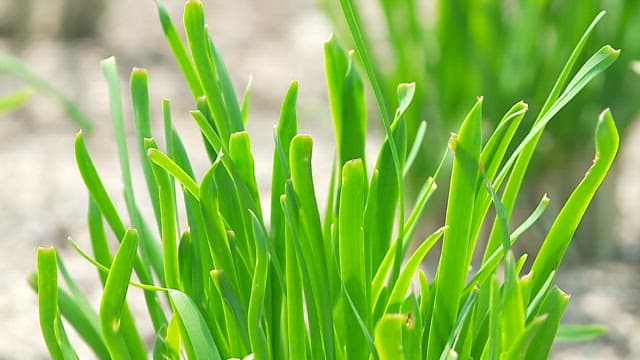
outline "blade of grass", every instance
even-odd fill
[[[106,267],[110,266],[112,261],[112,257],[104,229],[103,219],[97,204],[92,198],[89,199],[88,216],[88,220],[90,237],[93,253],[97,262]],[[107,274],[101,271],[97,271],[103,287],[106,282]]]
[[[426,121],[422,121],[418,127],[417,131],[415,135],[413,143],[405,161],[403,172],[403,178],[407,176],[414,162],[417,158],[420,152],[423,145],[423,141],[427,130],[427,125]]]
[[[285,301],[286,309],[286,319],[288,353],[290,357],[294,355],[303,358],[307,358],[307,344],[314,345],[309,336],[305,321],[305,312],[303,296],[303,284],[302,279],[307,279],[309,275],[302,276],[301,271],[307,272],[300,258],[296,249],[295,229],[292,228],[293,219],[284,220],[287,215],[295,216],[293,212],[289,211],[286,215],[283,211],[283,217],[285,249],[286,288],[286,297]],[[281,197],[283,210],[286,205],[284,193]],[[319,324],[316,322],[310,323],[310,330]],[[313,319],[313,315],[309,315],[309,319]],[[314,310],[307,308],[310,313]],[[311,302],[311,298],[306,300]]]
[[[603,335],[607,332],[606,328],[600,325],[560,325],[556,337],[555,341],[560,342],[579,342],[588,341],[599,337]]]
[[[560,320],[569,301],[569,296],[563,292],[555,285],[548,293],[539,311],[540,315],[547,315],[544,326],[535,334],[528,348],[525,358],[529,360],[547,359],[552,345],[558,331]]]
[[[122,240],[126,232],[124,225],[97,172],[92,160],[87,150],[82,133],[81,131],[76,135],[75,142],[75,151],[78,168],[89,193],[96,204],[100,212],[110,226],[117,239]],[[145,290],[145,298],[149,312],[154,324],[154,328],[158,329],[167,321],[163,310],[158,300],[157,294]],[[144,263],[136,256],[134,267],[137,275],[141,282],[145,284],[152,284],[152,280]],[[99,246],[102,250],[105,245]]]
[[[248,122],[249,112],[249,104],[252,91],[253,76],[250,73],[245,89],[240,106],[240,110],[242,118],[242,122],[246,128]]]
[[[274,130],[274,137],[275,147],[273,157],[270,212],[270,239],[275,257],[282,260],[281,265],[287,279],[284,283],[294,286],[293,282],[301,276],[297,273],[289,274],[288,270],[291,262],[297,263],[295,258],[290,261],[287,257],[286,253],[290,254],[293,249],[287,250],[286,237],[291,235],[286,234],[285,216],[280,200],[285,191],[285,180],[290,177],[288,162],[290,144],[297,131],[296,104],[298,89],[298,82],[292,82],[287,90],[281,107],[279,121]],[[277,344],[276,334],[285,334],[285,328],[290,333],[303,340],[299,319],[284,318],[282,313],[284,310],[288,314],[295,312],[300,316],[302,303],[300,286],[296,285],[293,291],[286,290],[277,283],[272,283],[269,290],[271,301],[271,334],[273,334],[271,347],[275,350],[273,354],[276,359],[280,357],[280,348],[284,346],[283,352],[292,352],[304,358],[304,342],[288,336],[288,340],[296,342],[287,348],[286,344]]]
[[[402,177],[403,163],[404,157],[400,157],[400,148],[397,144],[393,134],[391,117],[380,85],[377,79],[377,75],[373,63],[372,58],[369,54],[365,39],[361,31],[359,16],[353,3],[353,0],[340,0],[340,4],[354,42],[357,53],[364,66],[365,71],[373,89],[378,109],[387,137],[395,174],[396,181],[398,188],[398,196],[400,219],[398,226],[398,242],[402,242],[404,235],[404,199]],[[396,250],[397,254],[395,260],[392,275],[392,281],[396,278],[398,273],[404,250],[401,246],[397,246]],[[399,86],[397,95],[406,95],[406,92],[401,91]],[[381,251],[378,259],[381,259],[384,251]],[[402,108],[403,101],[401,98],[399,102]],[[375,266],[379,260],[372,265]]]
[[[457,344],[464,325],[467,318],[471,313],[478,294],[477,290],[469,294],[462,305],[459,312],[458,317],[453,325],[451,332],[445,345],[441,351],[440,358],[441,360],[448,359],[454,359],[458,357],[452,355],[455,354],[455,348]]]
[[[503,257],[505,253],[503,249],[503,245],[500,245],[487,259],[481,266],[478,271],[467,284],[462,294],[466,294],[473,290],[473,286],[481,286],[494,272],[500,261]],[[511,233],[509,240],[511,246],[518,240],[519,236],[532,226],[537,221],[547,208],[550,200],[545,195],[541,200],[536,208],[530,216],[517,228]]]
[[[66,267],[62,259],[58,257],[58,268],[70,293],[68,293],[59,288],[59,299],[60,313],[90,346],[99,357],[104,358],[108,358],[109,354],[106,348],[101,334],[98,314],[92,309],[89,301],[84,295],[71,276]]]
[[[322,231],[313,182],[311,166],[312,138],[307,135],[296,135],[291,141],[289,162],[291,169],[291,177],[293,188],[298,204],[299,218],[301,229],[307,238],[302,241],[310,246],[302,248],[305,259],[310,267],[311,285],[316,293],[321,324],[323,341],[327,359],[332,359],[334,355],[333,325],[331,319],[331,309],[337,283],[337,276],[336,269],[327,265],[333,263],[330,259],[332,248],[330,241],[324,241],[322,237]]]
[[[251,348],[255,357],[259,359],[267,359],[271,358],[267,338],[265,334],[265,329],[268,329],[268,324],[264,324],[264,306],[267,282],[268,271],[270,264],[267,251],[267,239],[266,234],[262,231],[261,224],[254,213],[249,211],[252,219],[254,236],[256,243],[256,257],[255,270],[251,289],[251,293],[248,311],[248,317],[249,335],[251,344]]]
[[[232,255],[227,233],[224,226],[223,219],[219,211],[219,200],[218,188],[214,178],[215,169],[220,163],[215,163],[204,176],[201,183],[201,201],[200,203],[205,222],[205,228],[209,242],[209,249],[213,262],[215,268],[224,271],[226,277],[235,291],[241,294],[237,270],[234,259]],[[243,304],[247,302],[243,300]]]
[[[395,244],[392,240],[393,230],[398,204],[399,187],[396,176],[393,172],[393,160],[388,139],[385,139],[379,154],[371,179],[366,206],[365,215],[365,223],[371,224],[365,228],[365,238],[371,247],[371,264],[367,265],[373,270],[378,268],[390,247],[396,248]],[[403,122],[396,122],[393,127],[394,135],[396,138],[396,142],[402,142],[402,139],[406,138],[406,128]],[[383,275],[386,279],[387,274]]]
[[[134,323],[124,322],[122,316],[126,301],[126,296],[136,256],[138,239],[136,231],[131,229],[126,231],[119,248],[115,256],[105,284],[104,291],[100,305],[100,324],[106,345],[112,358],[125,359],[146,359],[146,350]]]
[[[229,345],[229,351],[232,353],[245,353],[250,347],[250,339],[248,329],[248,320],[246,310],[248,305],[241,303],[237,292],[232,287],[224,273],[224,270],[219,270],[215,269],[210,272],[210,276],[216,286],[218,291],[228,308],[225,308],[226,330],[224,338],[228,339]]]
[[[406,130],[400,133],[402,137],[398,149],[400,152],[399,162],[397,164],[394,156],[394,165],[396,176],[396,180],[398,184],[398,199],[399,213],[398,232],[396,240],[399,244],[396,248],[396,252],[390,280],[390,284],[394,284],[399,274],[401,265],[406,252],[404,245],[405,212],[404,205],[404,194],[402,177],[403,175],[402,170],[404,167],[404,161],[406,157],[407,135]],[[403,116],[410,104],[415,93],[415,83],[405,84],[398,84],[397,93],[398,106],[395,112],[393,123],[403,122]],[[393,144],[392,137],[394,136],[389,135],[390,144]]]
[[[524,359],[529,348],[532,340],[539,331],[544,327],[547,316],[543,315],[535,318],[528,324],[524,330],[517,339],[512,342],[510,348],[503,356],[504,359],[513,360]]]
[[[184,44],[180,38],[167,10],[162,1],[156,0],[159,17],[162,28],[168,43],[181,70],[193,95],[194,99],[201,97],[204,93],[199,79],[194,67],[192,60],[186,50]]]
[[[244,131],[244,123],[242,119],[242,115],[231,79],[225,64],[210,36],[208,36],[210,56],[215,69],[218,80],[220,84],[220,88],[226,110],[229,117],[230,127],[231,133],[240,132]]]
[[[404,355],[402,339],[402,331],[407,319],[406,315],[402,314],[385,314],[377,323],[375,329],[375,343],[379,356],[380,360],[401,360],[405,359]]]
[[[72,295],[58,287],[58,305],[60,315],[65,318],[92,350],[97,358],[107,360],[111,358],[102,338],[101,332],[99,324],[99,319],[97,313],[87,305],[79,303]],[[38,292],[38,277],[36,273],[29,279],[29,283],[34,291]]]
[[[35,92],[32,88],[25,88],[0,97],[0,112],[3,112],[15,109],[21,107],[31,99]]]
[[[309,334],[309,355],[313,358],[326,358],[326,351],[324,347],[326,340],[323,339],[324,333],[324,321],[320,320],[322,316],[322,308],[317,291],[325,291],[327,290],[315,287],[313,282],[318,278],[312,273],[313,269],[305,252],[308,254],[309,250],[302,247],[309,247],[308,242],[301,241],[302,228],[300,222],[298,209],[299,205],[293,188],[292,181],[288,180],[285,187],[285,195],[281,196],[281,201],[286,219],[286,224],[291,231],[286,233],[292,235],[287,240],[287,248],[292,247],[298,260],[298,268],[300,271],[299,275],[302,280],[305,304],[307,309]],[[287,272],[296,270],[295,268],[288,265]],[[300,313],[289,313],[288,316],[300,316]],[[290,336],[297,336],[297,334],[290,334]]]
[[[166,170],[162,167],[152,163],[151,168],[157,186],[157,190],[160,209],[161,237],[163,261],[166,287],[179,290],[182,290],[178,259],[178,238],[176,221],[175,196],[174,187],[172,186]],[[145,139],[145,146],[147,155],[155,151],[159,153],[154,139]]]
[[[445,232],[446,228],[442,227],[426,238],[424,242],[418,247],[407,261],[388,299],[385,313],[394,313],[399,311],[399,308],[406,295],[412,280],[424,258],[439,239]]]
[[[370,306],[369,284],[366,280],[366,269],[363,265],[365,260],[364,235],[363,230],[364,226],[363,217],[365,193],[365,178],[364,163],[359,159],[346,161],[342,171],[342,190],[340,195],[339,232],[339,254],[340,278],[346,292],[351,293],[357,313],[352,313],[347,299],[343,296],[343,308],[345,312],[342,317],[345,337],[342,341],[345,345],[346,353],[357,359],[369,357],[369,350],[366,339],[358,328],[358,323],[355,318],[359,316],[370,331],[372,327],[369,310]]]
[[[479,172],[478,165],[480,155],[481,139],[481,111],[482,99],[480,98],[471,110],[460,128],[460,134],[453,137],[450,142],[450,146],[455,155],[450,188],[445,224],[447,228],[444,235],[442,252],[435,280],[435,294],[433,316],[431,322],[429,334],[428,357],[433,358],[438,357],[444,347],[458,315],[459,305],[469,264],[466,263],[469,241],[469,234],[474,206],[473,201]]]
[[[444,165],[449,153],[447,149],[443,154],[439,164],[435,172],[432,177],[428,177],[418,194],[416,202],[405,224],[405,238],[403,242],[405,248],[409,246],[419,222],[419,220],[424,211],[427,204],[433,194],[434,194],[438,187],[435,181],[438,177]]]
[[[115,138],[118,150],[118,154],[124,187],[124,197],[128,213],[134,228],[139,229],[139,245],[144,263],[148,263],[161,280],[164,283],[164,274],[161,262],[161,256],[158,242],[149,230],[137,207],[134,192],[128,153],[124,120],[116,59],[113,56],[102,61],[101,64],[103,75],[108,84],[111,114]]]
[[[196,181],[184,170],[168,156],[156,148],[149,148],[147,151],[148,158],[156,165],[160,167],[179,181],[187,191],[197,199],[200,197],[200,190]]]
[[[178,317],[181,333],[185,346],[185,350],[189,359],[193,359],[197,360],[204,359],[209,359],[216,360],[221,359],[218,349],[208,329],[204,319],[200,313],[197,307],[189,297],[180,291],[174,290],[169,290],[168,294]]]
[[[147,152],[144,143],[144,139],[153,137],[151,131],[148,85],[148,75],[146,69],[134,68],[131,73],[130,82],[131,99],[134,116],[134,121],[137,144],[144,176],[147,186],[148,194],[152,203],[158,230],[161,230],[159,195],[153,174],[151,164],[146,155]]]
[[[75,102],[71,100],[58,89],[48,81],[31,71],[27,66],[17,59],[5,54],[0,54],[0,72],[8,73],[21,79],[31,86],[43,92],[52,97],[61,104],[69,117],[82,129],[87,133],[91,133],[93,126],[91,121]]]
[[[231,129],[232,125],[223,100],[219,81],[211,54],[210,45],[204,22],[204,13],[202,3],[198,0],[189,0],[185,2],[184,17],[184,23],[189,47],[192,53],[193,60],[200,79],[207,104],[208,111],[212,116],[216,129],[219,133],[222,143],[228,144],[230,134],[235,131],[240,129]]]
[[[359,311],[351,296],[348,292],[344,286],[344,282],[342,288],[345,297],[348,302],[351,309],[363,335],[364,335],[366,341],[373,360],[379,360],[378,352],[375,346],[374,341],[371,335],[370,327],[368,327],[358,313]]]
[[[58,304],[57,258],[55,249],[51,248],[44,248],[40,247],[38,250],[38,278],[37,282],[40,325],[43,336],[49,352],[53,359],[76,359],[78,358],[68,340],[60,315]]]
[[[512,107],[504,116],[482,150],[480,160],[487,177],[492,183],[515,134],[519,127],[528,109],[527,103],[519,102]],[[485,184],[479,180],[477,187],[472,227],[471,228],[471,243],[467,261],[470,262],[474,255],[478,238],[487,213],[490,207],[492,198],[488,192],[484,191]],[[499,187],[498,183],[495,188]]]
[[[235,166],[239,177],[236,181],[241,180],[247,188],[255,206],[256,207],[251,209],[262,219],[262,213],[261,209],[257,184],[255,173],[254,159],[251,150],[249,135],[246,131],[232,133],[229,142],[229,154]]]

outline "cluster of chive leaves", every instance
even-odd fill
[[[340,1],[357,50],[347,54],[333,37],[324,45],[328,93],[336,140],[335,167],[329,178],[330,185],[324,217],[320,215],[311,163],[313,144],[311,136],[297,133],[296,104],[298,84],[293,82],[285,95],[274,136],[270,223],[264,221],[247,130],[249,90],[239,102],[224,63],[205,27],[203,5],[197,0],[186,1],[184,17],[186,43],[182,41],[163,4],[157,1],[163,31],[198,106],[191,114],[201,133],[211,165],[198,181],[182,141],[173,125],[169,100],[162,103],[164,149],[160,148],[152,133],[146,70],[133,69],[130,81],[137,149],[142,156],[142,168],[155,217],[150,223],[142,216],[134,192],[116,62],[112,57],[101,63],[109,90],[129,227],[112,201],[89,154],[82,132],[76,136],[75,151],[78,167],[90,196],[88,215],[92,255],[73,242],[74,248],[97,268],[103,291],[98,311],[94,310],[53,248],[38,249],[38,271],[31,284],[38,290],[42,334],[51,356],[56,359],[77,358],[76,350],[67,337],[63,317],[100,359],[145,359],[151,352],[155,358],[224,359],[250,357],[257,359],[351,359],[546,358],[559,331],[568,296],[553,284],[554,275],[584,212],[612,164],[619,142],[611,111],[604,110],[595,128],[596,160],[558,213],[526,275],[521,274],[527,262],[526,254],[516,258],[511,245],[541,216],[550,200],[545,196],[527,218],[512,229],[511,216],[528,165],[545,126],[587,83],[614,62],[619,52],[604,45],[570,78],[572,69],[600,15],[584,33],[525,138],[512,144],[528,108],[522,101],[510,108],[483,142],[482,97],[474,104],[442,157],[441,165],[452,158],[445,224],[413,245],[419,222],[444,166],[424,181],[418,196],[406,205],[402,183],[420,148],[425,125],[410,145],[403,116],[415,95],[415,84],[398,85],[396,111],[390,114],[363,43],[357,11],[350,0]],[[386,135],[370,175],[367,170],[365,152],[367,109],[358,59],[371,83]],[[145,342],[135,323],[147,320],[131,312],[126,297],[132,286],[142,289],[155,337]],[[431,279],[419,265],[437,242],[443,243],[438,265]],[[120,244],[113,255],[105,223]],[[487,222],[492,229],[482,250],[481,229]],[[178,196],[182,195],[186,222],[179,221]],[[574,329],[574,337],[589,335],[594,329]],[[478,254],[482,259],[477,269],[471,269],[472,259]],[[58,286],[58,273],[67,286]],[[490,224],[489,212],[496,213]]]

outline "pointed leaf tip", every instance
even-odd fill
[[[612,45],[605,45],[604,48],[605,50],[617,58],[621,52],[621,50],[620,49],[616,49],[611,46]]]
[[[415,93],[415,82],[411,83],[402,83],[398,85],[397,90],[397,94],[399,105],[398,109],[401,114],[408,108],[411,103]]]
[[[617,152],[619,141],[619,134],[615,124],[615,121],[609,107],[600,114],[596,128],[596,148],[598,152],[605,151],[614,154]]]

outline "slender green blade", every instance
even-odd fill
[[[599,337],[603,335],[607,332],[606,328],[600,325],[560,325],[555,341],[560,342],[579,342],[588,341]]]
[[[459,135],[452,137],[450,145],[455,155],[448,201],[445,224],[447,228],[444,235],[442,252],[436,276],[434,308],[429,334],[428,357],[435,358],[439,356],[446,343],[457,317],[463,288],[469,265],[466,261],[468,252],[470,229],[474,207],[473,202],[479,171],[478,167],[481,143],[481,109],[482,99],[479,99],[463,122]]]
[[[156,148],[149,148],[147,151],[148,158],[156,165],[160,167],[179,181],[185,189],[197,199],[200,197],[200,190],[196,181],[184,170],[168,156]]]
[[[444,227],[437,230],[432,234],[418,247],[407,261],[389,297],[385,313],[391,313],[398,312],[414,277],[420,265],[430,250],[445,232],[445,228]]]
[[[218,187],[215,180],[215,168],[220,163],[214,163],[210,170],[204,176],[201,183],[201,200],[200,204],[205,222],[205,229],[209,243],[209,249],[213,262],[214,268],[225,271],[225,276],[228,280],[235,291],[239,292],[239,283],[236,264],[232,255],[228,236],[223,221],[224,220],[220,212]]]
[[[316,276],[320,276],[325,270],[330,268],[327,265],[329,256],[332,252],[331,244],[323,239],[320,218],[317,201],[314,188],[311,165],[311,158],[313,143],[312,137],[306,135],[297,135],[291,140],[289,162],[293,187],[300,206],[300,221],[309,239],[309,243],[315,256],[312,262]],[[332,279],[328,279],[330,285]],[[330,273],[329,276],[334,275]]]
[[[347,67],[343,74],[344,79],[338,83],[342,85],[342,90],[338,94],[342,97],[339,110],[341,112],[340,116],[334,119],[334,124],[336,135],[336,143],[338,155],[340,161],[339,166],[342,167],[348,161],[354,159],[362,159],[366,167],[365,152],[366,130],[367,117],[366,114],[366,106],[363,81],[358,71],[353,57],[353,53],[350,53],[347,59]],[[336,71],[339,71],[343,64],[336,64]],[[329,97],[335,97],[335,95]]]
[[[175,197],[175,193],[166,170],[161,166],[152,163],[152,170],[157,186],[157,190],[160,209],[160,219],[163,262],[166,287],[174,289],[182,290],[178,257],[178,237],[176,220]],[[154,140],[150,139],[146,139],[145,146],[148,150],[149,160],[153,152],[159,153]]]
[[[519,337],[511,342],[510,350],[503,354],[502,358],[511,360],[528,359],[525,357],[533,339],[540,330],[544,327],[547,316],[543,315],[535,318],[529,323]]]
[[[202,87],[192,61],[187,52],[183,42],[182,42],[165,6],[162,1],[156,0],[160,22],[164,33],[168,43],[180,68],[181,69],[193,95],[194,99],[200,98],[203,94]]]
[[[240,110],[242,118],[242,122],[246,128],[248,122],[249,112],[249,104],[252,92],[252,87],[253,79],[250,74],[247,84],[245,88],[240,106]]]
[[[51,83],[30,70],[26,65],[19,60],[5,54],[0,54],[0,72],[8,73],[21,79],[33,87],[56,99],[63,107],[68,116],[82,129],[88,133],[91,133],[93,126],[91,121],[75,102],[70,99],[65,95]]]
[[[253,210],[257,216],[262,216],[260,205],[258,189],[255,172],[254,160],[251,148],[249,134],[245,131],[232,133],[229,142],[229,154],[234,164],[239,176],[235,181],[242,181],[247,189],[255,207]]]
[[[331,360],[334,356],[334,346],[332,316],[332,303],[337,283],[337,273],[335,267],[331,266],[334,262],[331,256],[332,252],[332,244],[322,237],[322,230],[317,202],[313,182],[311,163],[311,157],[313,142],[309,135],[297,135],[291,140],[289,161],[291,173],[291,182],[298,206],[300,227],[301,233],[305,235],[302,248],[303,254],[308,265],[311,284],[317,300],[317,306],[325,351],[325,355]]]
[[[111,251],[106,236],[104,228],[103,219],[98,206],[92,198],[89,199],[88,216],[89,231],[91,243],[94,256],[97,262],[106,267],[110,267],[112,260]],[[103,287],[106,282],[107,274],[99,270],[97,271]]]
[[[218,77],[213,59],[211,57],[210,44],[204,21],[204,12],[202,3],[198,0],[189,0],[185,3],[184,18],[184,23],[189,47],[192,53],[192,57],[201,82],[203,91],[206,98],[207,110],[211,114],[216,127],[221,139],[224,144],[228,144],[230,133],[243,129],[234,129],[229,117],[224,101]]]
[[[348,65],[348,59],[343,48],[339,44],[335,36],[332,34],[329,39],[324,44],[324,56],[325,74],[330,107],[336,133],[336,139],[342,139],[341,132],[341,128],[337,126],[346,122],[343,119],[343,103],[343,96],[345,77]],[[340,145],[340,140],[336,142]]]
[[[285,212],[287,229],[287,244],[287,248],[292,247],[295,252],[298,263],[297,267],[300,271],[298,275],[302,280],[303,294],[308,316],[309,353],[312,358],[326,358],[323,340],[324,323],[320,320],[323,315],[322,310],[321,300],[317,299],[322,295],[317,293],[319,291],[326,291],[326,289],[319,289],[315,286],[318,278],[313,272],[313,268],[309,262],[313,259],[312,255],[308,248],[309,246],[308,241],[301,241],[303,233],[302,227],[300,223],[299,206],[295,194],[291,180],[288,180],[286,184],[285,193],[281,198],[282,205]],[[288,271],[294,269],[287,263]],[[296,336],[296,334],[290,334],[290,336]],[[288,316],[292,316],[290,312]]]
[[[55,249],[51,248],[38,248],[38,277],[37,281],[40,324],[42,334],[50,354],[52,358],[57,360],[78,358],[69,342],[61,320],[58,299],[57,262],[57,257]]]
[[[138,240],[137,231],[131,229],[126,231],[114,259],[108,275],[100,305],[100,323],[105,342],[112,358],[123,359],[146,359],[145,347],[134,323],[123,322],[123,310],[125,309],[126,297],[135,260]]]
[[[369,188],[365,214],[365,221],[368,225],[365,229],[365,240],[371,245],[371,269],[377,269],[391,246],[397,247],[392,244],[393,228],[396,217],[396,209],[399,205],[401,187],[398,182],[398,178],[394,172],[394,164],[389,137],[387,137],[380,150]],[[394,123],[393,130],[393,139],[404,149],[406,134],[406,127],[403,121]]]
[[[407,320],[406,315],[400,314],[386,314],[377,322],[375,329],[375,343],[379,356],[380,360],[402,360],[406,358],[403,349],[402,335],[403,328]]]
[[[218,79],[221,93],[229,119],[231,133],[244,131],[244,122],[242,119],[242,112],[238,102],[232,82],[226,66],[213,41],[208,36],[210,54]]]
[[[339,253],[340,277],[345,289],[351,296],[358,313],[354,315],[348,302],[343,294],[343,304],[344,314],[340,320],[343,321],[345,337],[342,341],[349,356],[358,359],[368,358],[369,352],[367,342],[360,329],[355,317],[359,315],[370,332],[372,328],[370,316],[370,290],[363,265],[365,260],[364,235],[363,230],[364,224],[363,219],[365,192],[365,178],[364,163],[359,159],[347,161],[344,166],[342,173],[342,189],[340,197],[339,230]]]
[[[604,179],[612,164],[617,152],[619,144],[619,136],[611,112],[607,109],[601,114],[597,124],[595,136],[596,152],[593,164],[586,174],[584,178],[577,186],[557,216],[548,233],[532,266],[531,270],[534,275],[532,286],[532,295],[538,291],[550,273],[558,268],[572,237],[578,226],[581,219],[594,196],[596,191]]]
[[[62,259],[58,257],[58,267],[69,290],[69,293],[60,288],[58,293],[59,299],[60,313],[80,335],[84,340],[100,358],[109,358],[109,354],[104,344],[101,333],[98,314],[93,309],[89,301],[82,292],[69,273]]]
[[[543,359],[547,359],[552,345],[558,331],[560,320],[569,301],[569,296],[564,293],[558,287],[554,286],[548,293],[539,311],[538,316],[546,315],[545,324],[533,337],[530,343],[526,354],[524,358],[534,360]]]
[[[269,348],[265,331],[268,327],[263,318],[265,305],[265,298],[268,272],[270,264],[267,249],[267,236],[255,214],[251,213],[256,250],[256,260],[248,310],[248,318],[249,334],[251,345],[255,358],[262,359],[267,359],[271,358]]]
[[[75,138],[75,152],[77,165],[81,175],[90,194],[113,231],[117,238],[122,238],[126,230],[124,225],[112,201],[99,177],[94,164],[87,150],[82,132],[78,132]]]
[[[297,131],[296,104],[298,89],[298,82],[292,82],[289,87],[282,103],[279,121],[274,131],[275,147],[273,157],[272,180],[271,187],[270,238],[275,256],[282,261],[281,266],[287,280],[286,301],[285,305],[285,291],[278,283],[270,282],[270,291],[271,302],[272,346],[274,357],[278,358],[281,351],[290,351],[304,357],[304,338],[300,321],[300,313],[302,304],[301,295],[301,286],[293,283],[300,277],[296,266],[289,275],[289,267],[291,262],[296,263],[295,255],[290,252],[294,249],[287,250],[287,235],[284,212],[279,198],[284,195],[286,180],[290,177],[290,173],[288,164],[290,144]],[[289,350],[286,344],[278,343],[276,335],[283,334],[286,327],[294,335],[289,338]],[[281,314],[286,306],[286,314],[295,313],[299,315],[292,317],[288,315],[286,321]],[[290,294],[289,289],[292,285],[294,288]],[[294,256],[294,259],[289,259],[288,256]]]
[[[218,349],[211,335],[203,317],[194,303],[186,294],[176,290],[170,290],[168,293],[179,320],[181,334],[185,344],[185,350],[189,359],[200,360],[208,359],[215,360],[221,359]]]
[[[124,187],[124,196],[127,209],[132,224],[134,228],[139,229],[141,254],[145,264],[149,263],[152,268],[162,281],[164,281],[164,274],[161,262],[160,248],[158,242],[149,230],[137,207],[132,180],[126,134],[122,107],[121,92],[119,82],[119,77],[116,60],[113,56],[100,62],[104,77],[108,84],[111,114],[115,138],[118,150],[118,154]],[[160,323],[154,322],[155,329],[159,329]]]
[[[284,224],[285,228],[285,255],[286,281],[287,285],[286,290],[286,317],[287,335],[286,340],[289,356],[298,356],[302,358],[307,358],[307,344],[310,344],[308,332],[304,317],[305,313],[303,293],[302,259],[298,259],[298,251],[296,251],[295,237],[292,229],[293,219],[289,218]],[[317,321],[315,324],[310,323],[311,327],[318,326]],[[286,195],[282,195],[283,201]],[[291,211],[290,215],[294,215]]]
[[[0,112],[3,112],[15,109],[21,107],[31,99],[34,93],[34,89],[27,88],[25,89],[19,90],[11,93],[7,95],[3,95],[0,99]]]
[[[151,125],[148,84],[148,75],[146,69],[134,68],[131,73],[130,82],[131,99],[134,116],[134,121],[138,151],[141,158],[141,163],[145,180],[146,181],[148,193],[152,204],[158,229],[161,229],[160,217],[160,203],[158,189],[153,174],[150,161],[146,155],[145,139],[153,137],[151,131]]]

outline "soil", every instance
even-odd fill
[[[0,359],[48,359],[39,329],[36,297],[27,284],[27,278],[35,268],[35,255],[37,246],[56,246],[70,269],[93,302],[99,300],[95,271],[70,248],[66,240],[69,235],[83,246],[88,247],[86,224],[87,194],[76,170],[72,143],[77,129],[66,117],[60,106],[47,95],[37,94],[29,105],[20,110],[0,115],[0,228],[4,235],[0,242],[0,321]],[[109,115],[107,90],[99,68],[99,60],[115,54],[119,64],[125,109],[129,106],[127,83],[130,67],[139,66],[149,69],[152,116],[158,120],[160,100],[165,97],[172,100],[174,119],[193,158],[196,173],[202,174],[207,164],[196,127],[188,117],[191,99],[162,35],[153,1],[105,0],[104,14],[96,37],[71,41],[59,40],[62,0],[52,0],[34,5],[26,43],[18,45],[9,37],[0,37],[0,51],[20,57],[37,73],[52,82],[80,104],[94,122],[95,130],[87,139],[89,148],[104,181],[119,209],[123,209],[120,173]],[[322,46],[331,29],[311,0],[251,0],[223,1],[205,1],[210,30],[240,92],[251,73],[253,81],[249,130],[251,134],[261,192],[268,195],[272,148],[272,126],[276,123],[281,99],[291,81],[300,81],[299,114],[301,131],[314,135],[314,172],[329,173],[334,149],[323,75]],[[619,260],[563,267],[557,282],[573,297],[566,318],[566,323],[601,323],[609,328],[607,335],[589,343],[557,345],[551,357],[555,359],[639,359],[640,352],[640,282],[636,240],[640,231],[635,223],[640,188],[635,181],[640,175],[634,163],[638,150],[628,148],[618,163],[617,180],[626,192],[618,194],[619,222]],[[22,83],[3,74],[0,83],[0,94],[17,89]],[[183,1],[165,0],[178,25]],[[380,142],[380,135],[373,128],[371,148]],[[142,175],[134,172],[136,187],[143,190]],[[317,183],[318,193],[326,193],[327,184]],[[9,0],[0,1],[0,15],[8,6]],[[92,358],[83,347],[81,358]],[[640,132],[638,128],[630,137],[638,139]],[[139,203],[147,203],[140,190]]]

